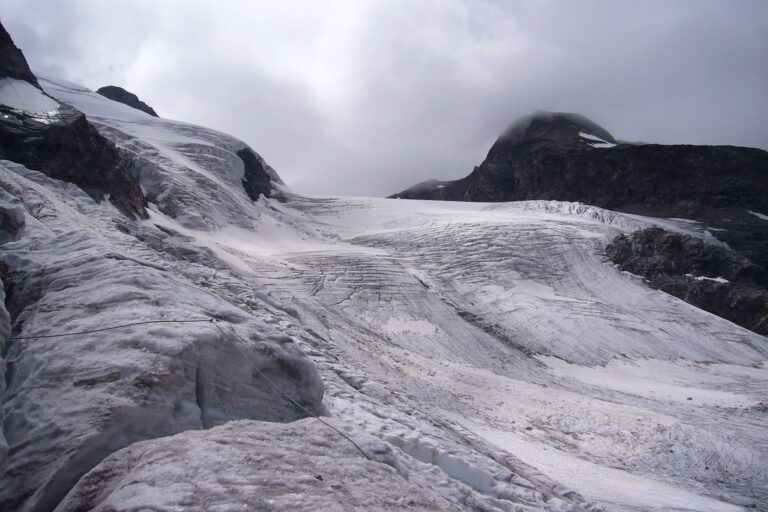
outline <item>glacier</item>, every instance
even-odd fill
[[[214,130],[154,117],[57,78],[38,77],[46,94],[77,109],[132,162],[131,172],[147,200],[147,219],[127,217],[108,201],[97,202],[79,188],[8,161],[0,161],[0,260],[8,310],[0,308],[3,355],[0,507],[4,510],[427,510],[576,511],[627,510],[733,511],[768,507],[768,343],[765,338],[659,291],[610,263],[603,249],[616,235],[655,226],[713,241],[705,226],[682,219],[659,219],[619,213],[579,203],[536,201],[491,204],[342,197],[311,197],[293,192],[257,154],[253,155],[270,174],[273,190],[255,200],[243,190],[245,143]]]

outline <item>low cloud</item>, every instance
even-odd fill
[[[768,148],[768,3],[760,0],[735,3],[706,0],[671,2],[433,0],[230,2],[163,1],[107,2],[84,0],[0,0],[3,22],[35,69],[95,88],[109,84],[125,86],[163,115],[216,128],[241,138],[260,152],[295,190],[311,194],[388,195],[422,180],[460,178],[480,163],[497,136],[517,118],[539,109],[581,113],[602,125],[618,138],[668,143],[731,144]]]

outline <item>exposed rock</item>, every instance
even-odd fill
[[[131,175],[129,161],[121,156],[114,145],[106,139],[89,123],[84,114],[69,105],[57,102],[44,92],[31,89],[29,83],[40,89],[37,79],[31,72],[20,50],[16,48],[5,29],[0,25],[0,78],[23,81],[15,83],[11,87],[23,88],[26,96],[33,92],[33,101],[22,102],[31,105],[46,105],[44,112],[28,111],[26,106],[6,105],[0,98],[0,159],[13,161],[50,176],[79,186],[95,200],[100,201],[106,197],[121,211],[128,216],[146,217],[144,196]]]
[[[120,211],[129,216],[146,217],[144,196],[131,175],[129,161],[122,157],[114,145],[99,134],[82,113],[66,104],[61,104],[54,117],[42,118],[0,105],[0,159],[13,161],[57,179],[77,185],[98,202],[107,197]]]
[[[31,71],[22,52],[14,43],[11,37],[2,24],[0,22],[0,79],[8,77],[26,81],[34,85],[35,87],[40,88],[37,79]]]
[[[244,166],[244,176],[242,181],[242,185],[248,196],[253,200],[258,200],[259,196],[271,197],[272,187],[270,172],[271,168],[257,155],[249,148],[246,147],[236,152],[238,156],[243,162]]]
[[[684,300],[700,308],[764,335],[768,335],[768,323],[765,318],[768,314],[768,272],[729,248],[704,242],[700,239],[677,233],[672,233],[659,228],[650,228],[627,235],[618,236],[607,248],[608,256],[624,270],[642,276],[654,287]]]
[[[10,241],[18,240],[22,235],[25,224],[25,217],[23,208],[19,206],[8,206],[0,205],[0,244]]]
[[[144,112],[155,117],[159,117],[153,108],[142,101],[134,94],[120,87],[111,85],[99,88],[96,92],[110,99],[121,103]]]
[[[704,205],[716,208],[739,207],[763,212],[768,211],[768,152],[757,149],[726,146],[700,146],[615,143],[615,139],[606,131],[585,118],[572,114],[551,114],[542,113],[515,124],[496,141],[484,162],[465,178],[450,182],[439,182],[442,187],[425,188],[423,184],[393,196],[403,198],[472,201],[510,201],[536,199],[575,201],[612,209],[635,205],[659,208],[670,215]],[[589,139],[580,134],[593,135]],[[729,180],[721,179],[726,174]]]

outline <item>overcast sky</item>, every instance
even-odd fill
[[[94,0],[0,0],[0,17],[34,70],[64,78],[94,89],[107,84],[124,86],[165,116],[215,128],[242,139],[263,156],[296,191],[311,194],[388,195],[429,178],[449,179],[464,176],[482,161],[495,138],[515,119],[538,109],[583,113],[622,139],[668,143],[729,144],[768,148],[768,0],[617,1],[407,0],[292,1]]]

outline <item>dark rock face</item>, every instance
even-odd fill
[[[0,22],[0,79],[7,77],[26,81],[34,85],[35,87],[40,88],[37,79],[31,71],[20,49],[16,47],[11,37]]]
[[[242,185],[245,191],[250,198],[255,201],[263,194],[266,197],[271,197],[272,185],[269,171],[264,161],[248,148],[243,148],[237,152],[238,157],[243,161],[245,169]]]
[[[108,98],[144,112],[155,117],[159,117],[152,107],[151,107],[142,101],[134,94],[120,87],[114,86],[106,86],[98,89],[96,92]]]
[[[23,208],[19,206],[11,207],[4,207],[0,206],[0,244],[11,241],[16,241],[22,236],[26,221]]]
[[[111,202],[122,212],[130,217],[146,217],[145,198],[130,172],[130,162],[120,155],[116,147],[101,135],[87,120],[84,114],[68,105],[60,104],[54,115],[39,117],[0,104],[0,159],[10,160],[47,175],[79,186],[95,200],[100,202],[108,193]],[[21,52],[13,43],[5,29],[0,24],[0,77],[6,76],[30,82],[39,88],[37,80],[31,72]]]
[[[768,273],[765,268],[756,264],[729,248],[707,243],[700,239],[655,228],[650,228],[627,235],[618,236],[606,249],[610,259],[624,270],[646,278],[651,286],[684,300],[689,303],[761,334],[768,335]],[[722,282],[715,278],[722,278],[728,282]]]
[[[619,143],[613,147],[592,147],[594,141],[580,136],[579,132],[594,135],[609,143],[616,143],[608,132],[582,117],[572,114],[540,114],[513,125],[496,141],[484,162],[467,177],[451,182],[440,182],[441,188],[414,187],[391,197],[489,202],[537,199],[576,201],[613,209],[635,205],[659,208],[670,214],[691,210],[691,205],[704,205],[715,208],[740,207],[768,213],[768,152],[756,149],[727,146],[708,146],[635,144]]]
[[[111,202],[122,212],[130,217],[138,216],[146,219],[145,199],[139,187],[132,177],[130,171],[130,162],[122,157],[114,145],[97,132],[82,113],[67,105],[61,105],[55,118],[42,120],[0,105],[0,158],[19,163],[31,169],[39,171],[53,178],[73,183],[81,188],[95,200],[100,202],[108,193]]]

